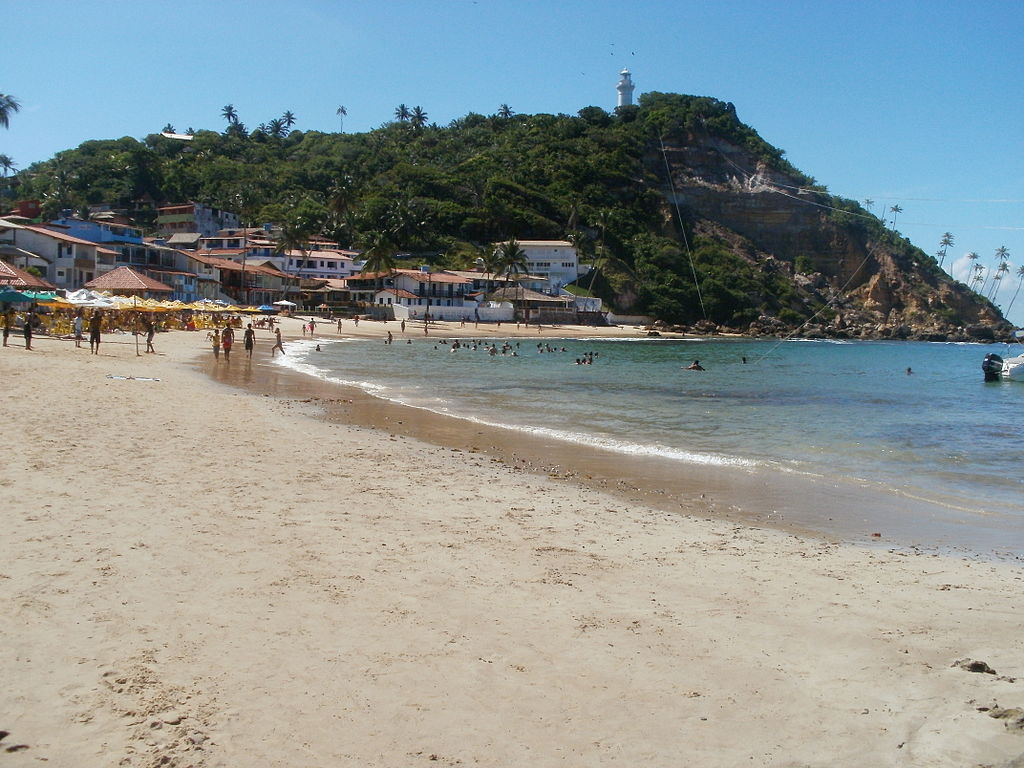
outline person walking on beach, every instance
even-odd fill
[[[35,318],[35,305],[34,303],[26,313],[24,322],[23,333],[25,341],[25,347],[27,351],[32,349],[31,343],[33,330],[32,326]]]
[[[76,348],[80,348],[82,345],[84,325],[84,311],[81,307],[77,309],[73,322],[73,331]]]
[[[214,328],[212,332],[208,336],[212,342],[212,347],[215,358],[219,360],[221,342],[219,329]]]
[[[3,341],[3,346],[8,347],[8,339],[10,332],[13,328],[15,323],[14,312],[11,307],[7,307],[4,312]]]
[[[90,346],[91,354],[98,355],[101,336],[102,322],[102,310],[94,310],[89,320],[90,340]]]
[[[244,347],[249,358],[251,358],[253,353],[255,337],[255,333],[251,322],[249,323],[244,333],[243,339]]]
[[[283,348],[282,340],[281,331],[279,327],[275,328],[276,341],[272,349],[272,357],[276,355],[276,351],[280,350],[283,356],[285,352]]]
[[[406,327],[406,323],[404,319],[401,320],[400,327],[401,331],[404,335]]]
[[[224,354],[226,362],[228,362],[231,349],[233,345],[234,332],[229,322],[227,323],[221,335],[221,344]]]
[[[155,326],[153,320],[144,316],[142,319],[143,326],[146,331],[146,353],[155,353],[155,349],[153,343],[155,332]]]

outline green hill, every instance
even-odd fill
[[[279,120],[252,132],[235,122],[223,133],[202,130],[187,142],[160,136],[87,142],[17,174],[13,195],[43,200],[46,215],[102,203],[125,209],[144,227],[155,222],[155,206],[194,200],[241,212],[246,223],[274,222],[305,232],[318,231],[356,248],[385,231],[400,249],[439,267],[468,267],[489,243],[513,237],[525,239],[571,238],[596,269],[573,290],[599,295],[617,312],[652,315],[669,323],[775,333],[812,320],[810,331],[834,335],[967,337],[972,326],[1002,324],[997,308],[943,273],[933,260],[852,201],[833,197],[786,161],[783,154],[738,119],[733,105],[705,97],[647,93],[633,106],[610,112],[590,106],[573,115],[465,116],[444,127],[399,120],[358,135],[283,130]]]

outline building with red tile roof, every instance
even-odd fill
[[[139,272],[130,267],[124,266],[117,268],[86,283],[84,287],[99,291],[108,291],[118,295],[132,295],[147,298],[152,294],[158,294],[160,298],[164,298],[173,292],[173,288],[161,282]]]
[[[10,286],[16,289],[22,288],[40,290],[55,290],[56,286],[44,279],[35,276],[4,261],[0,261],[0,286]]]

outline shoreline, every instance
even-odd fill
[[[8,620],[0,626],[4,758],[10,765],[151,766],[277,765],[480,766],[595,764],[736,766],[1008,766],[1024,752],[1024,738],[1007,712],[1024,704],[1024,639],[1019,632],[1021,565],[850,545],[694,514],[667,513],[656,506],[494,460],[494,455],[427,444],[394,429],[350,426],[321,418],[322,401],[299,395],[282,399],[222,385],[202,370],[210,353],[199,333],[159,334],[156,355],[134,355],[133,337],[105,338],[99,358],[69,342],[40,339],[36,350],[0,349],[3,419],[18,431],[0,471],[6,506],[0,584]],[[965,658],[986,662],[996,674],[974,673],[954,663]],[[246,368],[237,348],[229,365]]]
[[[328,420],[371,428],[380,428],[442,447],[486,454],[508,466],[565,480],[668,512],[729,521],[752,526],[764,526],[805,536],[875,548],[925,551],[998,560],[1021,560],[1022,552],[1005,549],[1000,528],[982,517],[974,521],[970,533],[971,545],[963,544],[965,522],[952,519],[944,506],[858,482],[773,469],[703,465],[659,457],[626,455],[581,443],[564,441],[385,400],[359,388],[330,382],[270,363],[270,356],[258,354],[253,369],[246,372],[215,365],[212,358],[196,363],[217,382],[254,392],[320,403]],[[317,323],[317,336],[330,341],[337,339],[384,340],[389,329],[396,332],[396,341],[418,337],[419,325],[399,338],[395,322],[364,321],[356,330],[347,322],[340,335],[333,327],[324,335]],[[488,328],[486,333],[452,323],[436,329],[432,338],[530,339],[533,329]],[[607,335],[592,335],[590,327],[546,327],[541,338],[648,339],[640,329],[610,329]],[[307,337],[290,334],[288,341],[305,341]]]

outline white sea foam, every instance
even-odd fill
[[[299,341],[289,342],[290,357],[284,356],[274,359],[274,364],[317,379],[342,386],[355,387],[375,397],[403,406],[417,409],[491,428],[504,429],[547,438],[573,444],[589,446],[615,453],[639,456],[649,456],[700,465],[742,468],[767,467],[769,463],[709,453],[690,451],[654,444],[645,444],[609,438],[586,433],[555,429],[534,425],[505,423],[461,412],[452,408],[451,404],[441,399],[432,404],[417,401],[413,396],[392,391],[383,385],[363,380],[345,379],[330,375],[329,371],[308,361],[309,355],[318,341]],[[306,353],[305,359],[299,359],[302,353]]]

